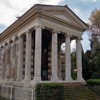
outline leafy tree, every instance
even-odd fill
[[[89,29],[90,33],[91,49],[93,54],[99,51],[100,49],[100,9],[95,9],[91,14],[89,19],[90,21]]]
[[[91,74],[91,78],[100,78],[100,9],[95,9],[91,14],[90,19],[89,17],[90,21],[89,29],[90,33],[90,40],[91,46],[90,44],[91,48],[91,52],[89,60],[89,67],[92,67],[89,69],[91,69],[91,73],[89,74]]]
[[[92,65],[91,62],[91,51],[89,50],[85,53],[86,54],[82,53],[82,62],[83,72],[83,76],[85,80],[90,79],[93,72],[93,70],[91,66]]]

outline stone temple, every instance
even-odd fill
[[[87,28],[87,24],[86,24],[76,15],[73,12],[68,6],[60,6],[46,5],[36,4],[11,25],[4,31],[0,35],[0,95],[7,98],[16,100],[35,100],[34,95],[34,90],[37,83],[57,82],[68,83],[79,83],[84,84],[85,82],[82,76],[82,57],[81,50],[82,52],[81,41],[82,34]],[[77,75],[77,79],[73,80],[71,76],[71,57],[70,44],[72,40],[76,40],[76,57]],[[64,79],[62,77],[61,55],[61,46],[65,41],[65,56]]]

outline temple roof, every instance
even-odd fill
[[[46,18],[50,18],[55,20],[56,22],[56,20],[61,22],[66,23],[70,26],[75,28],[79,28],[79,29],[84,31],[88,28],[87,24],[80,19],[67,5],[63,6],[57,5],[48,5],[40,4],[36,4],[32,7],[28,10],[28,11],[18,18],[18,20],[17,20],[12,24],[5,30],[4,30],[0,36],[0,39],[4,37],[9,34],[16,32],[14,31],[20,29],[22,27],[30,21],[36,18],[37,17],[41,17],[45,16]]]

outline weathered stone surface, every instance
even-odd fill
[[[1,84],[0,91],[0,95],[9,99],[18,100],[34,100],[33,97],[33,89],[37,83],[52,82],[74,82],[71,77],[71,64],[70,47],[70,43],[71,39],[76,39],[81,37],[82,35],[83,30],[87,30],[87,25],[83,22],[71,12],[68,7],[63,6],[59,7],[61,6],[40,5],[36,5],[32,8],[8,28],[0,35],[0,86]],[[60,49],[59,45],[59,41],[65,41],[66,46],[65,55],[65,60],[66,66],[64,67],[65,69],[65,77],[63,81],[58,79],[62,76],[61,75],[60,73],[61,71],[60,67],[58,69],[60,59],[59,60],[60,52],[58,57],[58,51],[61,52],[57,49]],[[79,82],[83,82],[82,73],[81,51],[81,46],[80,41],[77,41],[77,61],[78,77],[76,81],[75,82]],[[41,81],[43,80],[43,76],[47,76],[47,80]],[[45,40],[44,46],[43,44],[43,40]],[[65,35],[68,35],[65,40]],[[17,37],[21,37],[22,35],[22,39]],[[33,40],[34,38],[34,42],[32,42]],[[44,63],[46,64],[42,63],[42,62],[46,62]],[[45,57],[44,61],[43,60]],[[59,74],[59,78],[58,77]]]
[[[32,96],[32,89],[28,88],[23,87],[25,88],[21,87],[15,87],[14,90],[14,94],[13,92],[14,98],[14,100],[31,100]]]

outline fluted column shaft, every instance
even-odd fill
[[[57,33],[58,32],[54,31],[52,33],[52,69],[51,67],[52,71],[52,75],[51,80],[54,81],[58,81],[59,80],[58,77],[58,38]]]
[[[77,80],[83,82],[85,82],[82,76],[82,50],[81,41],[82,40],[78,39],[76,41],[76,49],[77,61],[76,59],[77,65]]]
[[[1,52],[1,61],[0,59],[1,63],[1,80],[4,80],[4,59],[3,61],[4,57],[4,47],[0,48],[2,49]]]
[[[70,36],[68,35],[66,35],[65,40],[65,46],[66,44],[65,49],[65,81],[71,82],[72,81],[71,72],[71,60],[70,47]]]
[[[10,76],[10,80],[13,81],[13,72],[14,62],[14,58],[13,60],[14,56],[14,43],[12,41],[11,46],[10,57],[11,69],[10,73],[11,71]]]
[[[36,82],[40,82],[41,80],[41,58],[42,44],[42,30],[41,26],[36,26],[35,29],[36,29],[35,32],[35,56],[34,69],[34,79],[32,79]]]
[[[2,80],[2,49],[0,45],[0,80]]]
[[[17,81],[21,81],[22,79],[22,74],[23,62],[23,44],[24,46],[23,41],[23,37],[21,36],[20,35],[19,40],[18,53],[18,61],[17,74]]]
[[[5,57],[6,55],[5,60],[6,61],[5,64],[6,62],[5,68],[6,66],[5,71],[5,80],[8,80],[9,69],[8,58],[9,60],[8,55],[8,49],[9,45],[7,44],[6,46]]]
[[[25,80],[31,80],[31,42],[32,36],[31,38],[31,33],[32,32],[28,31],[26,33],[26,54],[25,67]]]

